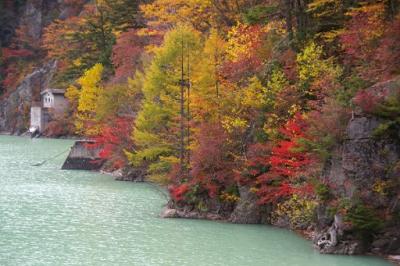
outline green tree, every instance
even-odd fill
[[[180,123],[182,118],[181,103],[182,99],[180,81],[182,78],[182,57],[187,63],[187,59],[194,61],[198,58],[197,52],[201,46],[199,34],[190,27],[181,25],[166,34],[163,45],[155,51],[155,56],[150,66],[146,69],[143,87],[143,95],[142,108],[137,116],[133,133],[133,139],[137,149],[130,156],[133,164],[137,166],[147,166],[149,171],[153,178],[159,175],[166,174],[171,168],[172,164],[179,162],[181,127]],[[183,67],[186,80],[188,71]],[[187,97],[183,100],[187,101]],[[185,62],[183,66],[187,65]]]
[[[57,59],[61,61],[62,69],[57,74],[56,79],[59,86],[63,86],[81,76],[84,71],[97,63],[101,63],[104,67],[105,72],[112,73],[113,69],[111,58],[112,52],[112,48],[115,43],[116,37],[121,31],[126,31],[130,28],[135,28],[141,26],[137,16],[138,8],[138,1],[120,0],[97,0],[85,5],[79,16],[75,16],[62,20],[56,20],[47,27],[44,32],[43,46],[48,52],[48,58]]]

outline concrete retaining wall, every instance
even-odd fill
[[[100,148],[94,148],[87,146],[95,143],[92,141],[86,141],[79,140],[81,141],[76,141],[61,169],[68,170],[100,170],[106,160],[100,158],[99,154],[101,150]]]

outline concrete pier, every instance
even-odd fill
[[[99,154],[101,150],[100,148],[94,148],[89,146],[95,142],[88,140],[80,140],[76,141],[61,169],[68,170],[100,170],[103,165],[105,161],[104,159],[100,158]]]

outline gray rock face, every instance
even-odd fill
[[[15,30],[18,24],[18,16],[16,15],[18,12],[18,7],[14,6],[14,8],[4,8],[4,7],[0,9],[0,41],[3,46],[8,46],[11,42],[14,35]]]
[[[5,47],[9,46],[15,34],[15,29],[22,26],[26,32],[33,46],[38,46],[42,37],[44,28],[53,21],[58,18],[63,19],[79,14],[81,8],[69,5],[62,0],[28,0],[24,1],[8,1],[12,4],[6,5],[5,9],[0,11],[0,43]],[[11,94],[0,101],[0,133],[22,134],[26,131],[29,123],[29,111],[32,101],[39,101],[36,98],[42,88],[46,88],[50,81],[55,70],[56,63],[52,62],[39,68],[24,78],[24,79]]]
[[[371,248],[372,246],[371,251],[374,253],[379,254],[383,254],[400,255],[400,230],[396,227],[392,227],[394,228],[386,228],[383,233],[378,234],[373,242],[372,241]]]
[[[164,208],[160,216],[162,218],[177,218],[179,217],[178,212],[176,209]]]
[[[43,32],[43,28],[56,18],[64,19],[72,15],[76,15],[80,11],[78,7],[71,10],[72,8],[62,0],[27,0],[25,1],[8,1],[9,3],[3,6],[2,10],[0,10],[0,41],[3,46],[8,46],[11,42],[15,34],[15,30],[21,25],[23,25],[30,40],[34,42],[39,41]]]
[[[388,138],[378,138],[374,137],[374,130],[384,121],[381,119],[357,110],[354,116],[347,126],[347,139],[333,151],[333,155],[330,161],[326,166],[324,170],[323,176],[328,183],[332,184],[336,188],[332,192],[337,199],[344,198],[352,198],[356,193],[357,197],[374,209],[393,209],[397,205],[396,195],[377,195],[373,190],[374,185],[379,181],[387,181],[396,180],[398,174],[394,167],[400,162],[400,144],[396,140]],[[340,232],[336,217],[332,225],[326,227],[326,221],[320,224],[320,232],[314,240],[315,247],[322,253],[341,254],[356,254],[362,251],[359,243],[351,237],[347,237]],[[377,253],[382,253],[395,252],[398,247],[397,235],[392,232],[388,235],[381,235],[375,236],[375,240],[369,248]],[[380,95],[386,97],[396,91],[400,91],[400,78],[395,80],[375,85],[368,90],[372,92],[376,95]],[[320,214],[323,218],[324,210]]]
[[[257,198],[255,194],[250,191],[249,187],[244,186],[240,186],[239,189],[240,196],[240,200],[237,205],[230,217],[230,222],[240,224],[257,224],[261,223],[262,219],[261,210],[259,204],[257,204]]]
[[[400,149],[399,145],[392,140],[388,139],[375,139],[373,136],[373,131],[378,127],[381,122],[379,119],[372,117],[359,117],[350,122],[348,129],[348,134],[349,138],[343,146],[342,165],[345,175],[359,188],[370,187],[375,183],[378,178],[391,178],[387,174],[387,168],[399,161]]]
[[[45,88],[48,85],[52,78],[56,67],[56,62],[53,61],[49,63],[25,77],[19,86],[6,98],[0,102],[0,132],[7,132],[19,135],[25,132],[29,128],[30,109],[32,102],[40,100],[33,97],[40,94],[41,88]]]
[[[217,214],[213,213],[208,213],[206,212],[204,213],[196,211],[181,210],[167,207],[165,207],[160,215],[161,218],[174,218],[191,219],[195,219],[210,220],[214,221],[223,220],[223,219],[224,218]]]
[[[324,175],[326,180],[330,183],[336,185],[337,189],[333,193],[340,197],[352,197],[355,190],[361,188],[372,187],[378,178],[385,179],[389,179],[392,177],[388,173],[388,168],[394,165],[400,158],[400,146],[392,140],[388,139],[384,139],[378,140],[373,137],[373,133],[382,121],[375,117],[361,116],[353,119],[349,124],[347,130],[347,138],[343,144],[335,149],[333,156],[326,169]]]
[[[118,181],[122,181],[139,182],[144,182],[146,177],[146,169],[136,168],[126,167],[126,168],[118,170],[119,172],[119,174],[114,178]]]
[[[315,248],[322,254],[329,254],[350,255],[354,255],[363,253],[363,246],[359,241],[355,240],[343,239],[344,235],[344,229],[343,218],[339,215],[335,215],[334,221],[330,227],[316,235],[313,240]]]
[[[80,12],[80,8],[69,5],[65,3],[67,1],[57,0],[27,0],[24,8],[22,13],[20,17],[20,24],[27,26],[27,31],[32,40],[39,40],[42,36],[44,27],[51,23],[55,19],[65,19],[71,16],[76,15]]]
[[[38,1],[28,1],[25,8],[25,11],[22,18],[22,23],[26,25],[27,25],[28,29],[27,29],[29,36],[30,37],[35,40],[39,40],[40,39],[42,34],[43,16],[43,11],[42,7],[44,3],[43,4],[44,0],[40,0]]]

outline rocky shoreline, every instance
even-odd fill
[[[294,229],[287,225],[283,224],[271,224],[261,218],[262,212],[255,202],[254,196],[247,188],[243,187],[240,190],[242,196],[240,201],[230,215],[223,215],[213,212],[202,212],[188,208],[175,208],[171,202],[166,205],[160,214],[160,218],[173,219],[197,219],[221,222],[243,224],[267,224],[294,231],[306,239],[312,241],[315,248],[322,254],[355,255],[362,255],[382,257],[396,265],[400,265],[400,234],[396,227],[378,235],[366,252],[362,249],[359,241],[353,239],[339,241],[343,236],[344,226],[341,217],[336,216],[331,226],[319,231],[315,226],[310,226],[305,229]],[[145,177],[145,172],[140,170],[128,168],[111,172],[95,169],[101,173],[112,176],[116,181],[142,182],[146,182]],[[389,246],[394,248],[398,246],[397,252],[393,254],[382,252],[382,249]],[[398,233],[398,238],[392,236]]]
[[[321,250],[316,242],[319,237],[321,233],[315,230],[311,230],[307,229],[303,230],[293,230],[290,228],[284,228],[290,230],[291,230],[306,239],[313,242],[313,247],[317,250],[322,254],[349,255],[357,255],[374,256],[381,257],[387,260],[396,265],[400,265],[400,255],[391,255],[380,253],[362,252],[358,249],[359,245],[355,242],[347,242],[338,244],[338,242],[329,249]],[[215,221],[221,222],[232,223],[232,221],[228,218],[215,213],[192,211],[188,210],[171,208],[167,204],[163,209],[160,215],[161,218],[170,219],[195,219]]]
[[[355,238],[349,229],[342,216],[338,214],[331,220],[324,217],[325,209],[319,210],[318,219],[319,225],[315,224],[307,224],[299,228],[295,228],[290,225],[285,218],[272,222],[266,218],[271,210],[261,209],[258,204],[255,196],[248,187],[239,187],[240,200],[231,211],[221,211],[217,209],[206,211],[200,211],[195,208],[188,206],[178,206],[170,200],[168,202],[160,214],[160,218],[173,219],[197,219],[214,221],[227,223],[246,224],[264,224],[292,230],[308,240],[312,241],[314,248],[322,254],[353,255],[362,255],[382,257],[396,265],[400,265],[400,231],[395,226],[386,228],[376,235],[368,247],[363,246],[361,242]],[[145,171],[127,168],[111,172],[101,171],[102,173],[113,176],[117,181],[146,182]]]

